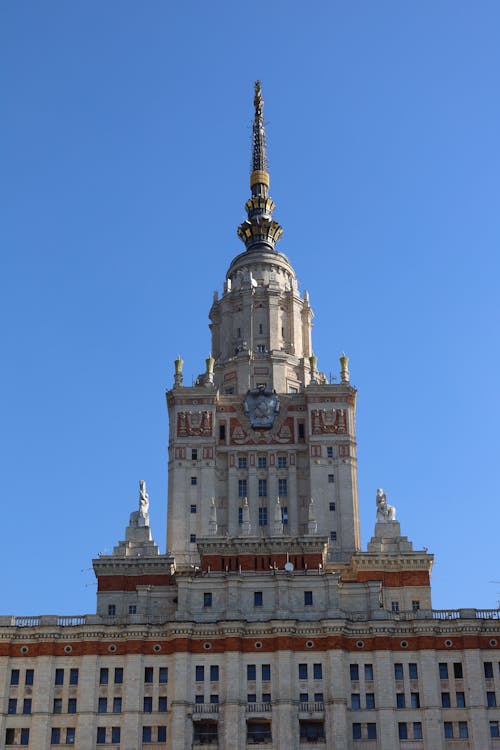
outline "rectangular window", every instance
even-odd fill
[[[78,683],[79,676],[79,672],[78,668],[71,668],[70,671],[69,684],[72,685],[77,685]]]
[[[285,456],[278,456],[278,467],[279,469],[283,469],[287,467],[287,457]]]
[[[337,532],[332,530],[331,532],[330,530],[330,541],[334,541],[333,542],[337,541]]]
[[[135,605],[129,605],[128,610],[129,614],[136,614],[137,612],[137,606]]]
[[[262,681],[270,681],[271,677],[271,665],[269,664],[262,664],[261,669],[261,673]]]
[[[359,666],[356,664],[350,664],[350,679],[353,681],[358,681],[359,679]]]
[[[153,709],[153,700],[151,696],[144,696],[143,703],[143,712],[146,713],[151,713]]]
[[[195,679],[197,682],[204,681],[204,667],[203,665],[199,665],[195,667]]]
[[[62,669],[56,669],[55,672],[55,685],[62,685],[64,682],[64,670]]]
[[[108,615],[111,616],[115,616],[116,614],[116,605],[114,604],[109,604],[108,607]]]
[[[409,671],[409,678],[413,680],[419,679],[418,678],[418,665],[415,663],[409,663],[408,667]]]
[[[198,450],[195,448],[194,447],[191,451],[191,459],[192,461],[196,461],[198,458]]]
[[[352,694],[351,695],[351,709],[354,710],[360,710],[361,708],[361,703],[360,694],[358,693],[354,693]]]
[[[33,685],[34,681],[34,670],[32,669],[27,669],[25,675],[25,685]]]
[[[329,505],[329,510],[331,511],[335,511],[336,509],[336,507],[335,502],[330,502]]]
[[[259,591],[255,591],[257,592],[254,592],[254,606],[263,606],[263,592]]]
[[[400,740],[407,740],[408,738],[408,733],[407,726],[406,722],[399,722],[398,725],[398,736]]]
[[[299,699],[300,703],[308,703],[309,701],[309,694],[306,692],[301,692],[299,695]]]
[[[6,731],[5,740],[5,744],[8,745],[13,745],[15,741],[15,730],[12,728],[7,728]]]
[[[118,697],[114,697],[113,702],[113,713],[121,713],[122,709],[122,698],[117,696]]]
[[[259,456],[258,459],[258,468],[261,469],[265,469],[267,466],[267,457],[265,456]]]
[[[456,695],[456,704],[457,708],[465,708],[465,696],[464,692],[457,692]]]
[[[8,714],[16,714],[17,710],[17,699],[13,698],[10,698],[8,702]]]
[[[484,677],[488,679],[493,678],[493,666],[492,662],[485,662],[484,665]]]
[[[451,722],[446,722],[445,720],[444,725],[444,736],[446,739],[450,739],[454,737],[453,730],[453,723]]]
[[[166,742],[167,738],[167,728],[164,724],[163,726],[158,726],[157,731],[157,740],[159,743],[162,742]]]
[[[328,474],[328,483],[334,483],[334,474]]]
[[[327,446],[327,458],[333,458],[333,446]]]
[[[305,438],[305,425],[303,422],[299,422],[298,425],[298,434],[299,440],[304,440]]]
[[[396,613],[399,612],[399,602],[397,601],[392,601],[391,604],[391,610]]]
[[[32,699],[27,698],[23,700],[23,709],[22,713],[25,715],[31,714],[32,710]]]
[[[114,744],[118,744],[120,743],[120,739],[121,733],[120,727],[112,727],[111,730],[111,743]]]
[[[61,714],[62,712],[62,699],[60,698],[55,698],[53,701],[53,713],[56,714]]]
[[[459,721],[458,724],[458,732],[459,738],[468,738],[468,725],[466,721]]]
[[[411,700],[411,707],[412,709],[416,709],[420,708],[420,702],[419,693],[417,692],[411,692],[410,696]]]
[[[167,712],[168,709],[167,696],[159,696],[158,701],[158,712]]]
[[[377,739],[376,723],[367,723],[367,739]]]
[[[413,738],[416,740],[423,739],[422,726],[421,722],[413,722]]]
[[[442,692],[441,695],[441,704],[443,708],[449,708],[451,707],[451,703],[450,694],[449,692]]]
[[[114,671],[114,683],[117,684],[122,684],[123,682],[123,668],[117,667]]]
[[[225,439],[225,424],[220,424],[219,427],[219,439],[220,441],[224,441]]]
[[[59,728],[52,728],[51,733],[51,744],[60,744],[61,738],[61,729]]]
[[[196,534],[192,533],[191,535],[190,533],[190,543],[196,543]]]
[[[109,669],[107,668],[101,668],[100,671],[100,684],[108,684],[109,676]]]
[[[191,504],[190,507],[190,513],[192,514],[196,514],[197,512],[197,505],[195,504]]]
[[[490,732],[490,737],[495,738],[496,738],[500,737],[500,729],[499,722],[497,721],[491,721],[489,722]]]
[[[247,467],[247,458],[245,457],[240,457],[242,456],[238,457],[238,468],[241,469],[246,469]]]
[[[324,696],[323,692],[315,692],[314,695],[314,701],[317,702],[324,702]]]
[[[371,710],[375,709],[375,694],[373,693],[368,692],[367,694],[366,692],[366,709]]]
[[[30,732],[29,728],[22,728],[20,734],[20,745],[25,746],[25,745],[29,745],[29,738]]]
[[[238,482],[238,495],[241,499],[242,498],[247,496],[247,480],[245,479],[239,479]]]
[[[455,679],[462,679],[463,677],[463,672],[462,663],[460,662],[455,662],[453,663],[453,667],[454,675]]]
[[[159,682],[160,684],[164,684],[168,683],[168,668],[166,667],[160,667],[159,670]]]
[[[195,476],[191,476],[191,486],[196,486],[197,484],[197,477]]]
[[[204,702],[204,696],[202,695],[196,695],[195,698],[195,703],[198,704],[203,704]]]
[[[439,678],[442,680],[448,680],[448,667],[447,663],[439,663]]]
[[[211,694],[210,697],[210,704],[218,704],[219,702],[219,695],[217,694]]]
[[[280,497],[287,496],[288,492],[287,485],[287,479],[278,479],[278,494]]]
[[[77,700],[74,698],[70,698],[68,699],[68,703],[67,712],[70,713],[76,713],[77,711]]]
[[[257,697],[255,693],[253,693],[247,695],[247,703],[255,703],[256,701],[256,697]]]
[[[267,480],[265,479],[259,479],[258,482],[258,496],[261,497],[267,497]]]
[[[241,526],[243,522],[243,508],[240,506],[238,509],[238,524]]]
[[[365,664],[364,667],[364,675],[365,681],[373,681],[373,665],[371,664]]]
[[[399,680],[397,681],[403,680],[404,675],[403,674],[403,665],[400,663],[395,663],[394,666],[394,674],[395,680]]]
[[[106,728],[104,727],[98,727],[97,730],[97,741],[96,739],[97,744],[104,744],[106,741]]]
[[[313,592],[311,591],[304,591],[304,605],[307,606],[312,606],[313,604]]]
[[[107,698],[105,697],[100,697],[98,700],[98,713],[107,713]]]
[[[262,693],[262,702],[265,703],[271,703],[271,693]]]
[[[142,731],[142,742],[145,743],[151,743],[152,741],[152,727],[150,726],[143,726]]]
[[[488,691],[486,695],[487,695],[487,706],[490,707],[496,707],[496,695],[494,691]]]
[[[322,679],[323,675],[322,674],[322,664],[320,663],[316,663],[314,664],[313,665],[313,678],[316,679]]]
[[[247,665],[247,680],[250,681],[255,681],[256,679],[256,666],[254,665]]]
[[[353,723],[352,728],[352,732],[353,740],[357,740],[362,738],[361,730],[361,724],[359,723]]]
[[[420,609],[420,601],[418,600],[412,600],[412,611],[419,611]]]
[[[308,678],[308,665],[303,663],[298,665],[298,672],[299,680],[307,680]]]
[[[282,522],[285,527],[288,523],[288,507],[286,506],[281,506],[281,512]]]
[[[268,522],[268,520],[267,507],[259,507],[258,514],[259,522],[259,526],[266,526]]]
[[[204,592],[203,597],[203,606],[206,608],[212,607],[212,593],[210,592]]]
[[[76,729],[74,728],[67,728],[66,731],[66,745],[75,744],[76,733]]]
[[[211,665],[210,668],[210,681],[214,682],[219,681],[219,666],[217,665]]]
[[[403,693],[397,693],[396,696],[396,708],[401,709],[405,708],[405,694]]]

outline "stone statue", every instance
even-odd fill
[[[396,510],[394,506],[388,504],[386,500],[386,495],[382,488],[378,488],[376,496],[376,504],[377,508],[376,519],[377,523],[385,523],[396,520]]]
[[[139,504],[138,525],[149,526],[149,496],[146,490],[146,483],[144,480],[140,480],[139,485],[140,492],[139,499]]]

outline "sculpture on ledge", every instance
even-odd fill
[[[140,526],[149,526],[149,496],[146,490],[146,483],[144,480],[140,480],[139,485],[140,494],[139,495],[139,501],[138,524]]]
[[[376,496],[376,507],[377,505],[376,519],[377,523],[386,523],[396,520],[396,509],[394,506],[387,504],[386,495],[382,488],[378,488]]]

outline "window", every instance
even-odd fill
[[[197,484],[197,477],[195,476],[191,476],[191,486],[196,486]]]
[[[324,700],[324,696],[323,692],[315,692],[314,695],[314,701],[317,702],[323,702]]]
[[[151,696],[144,696],[143,701],[143,712],[146,713],[151,713],[153,709],[153,700]]]
[[[106,741],[106,728],[104,727],[98,727],[97,730],[97,744],[104,744]]]
[[[192,533],[191,535],[190,533],[190,543],[196,543],[196,534]]]
[[[114,671],[114,683],[117,684],[122,684],[123,682],[123,668],[117,667]]]
[[[212,607],[212,593],[210,592],[205,592],[203,595],[203,605],[205,608]]]
[[[55,672],[55,685],[62,685],[64,681],[64,670],[62,669],[56,669]]]
[[[78,683],[79,676],[79,672],[78,668],[72,668],[71,670],[70,668],[70,673],[69,684],[72,685],[77,685]]]
[[[220,441],[224,441],[225,439],[225,424],[220,424],[219,427],[219,439]]]
[[[411,708],[416,709],[420,708],[420,702],[419,693],[417,692],[411,692],[410,696],[411,700]]]
[[[278,469],[282,469],[287,467],[287,457],[285,456],[278,456]]]
[[[408,731],[406,722],[399,722],[398,725],[398,736],[400,740],[407,740],[408,738]]]
[[[413,680],[419,679],[418,678],[418,665],[415,663],[409,663],[408,667],[409,671],[409,678]]]
[[[157,741],[160,742],[166,742],[167,738],[167,728],[164,724],[163,726],[158,726],[157,731]]]
[[[262,702],[265,703],[270,703],[271,701],[271,694],[269,693],[262,693]]]
[[[165,712],[169,709],[168,708],[167,696],[159,696],[158,701],[158,712]]]
[[[360,694],[358,693],[354,693],[352,694],[351,695],[351,709],[354,710],[360,710],[361,708],[361,703]]]
[[[114,697],[113,702],[113,713],[121,713],[122,709],[122,698],[120,697]]]
[[[328,474],[328,483],[334,483],[334,474]]]
[[[250,681],[255,681],[256,679],[256,666],[254,665],[247,665],[247,680]]]
[[[33,685],[34,681],[34,670],[32,669],[27,669],[25,675],[25,685]]]
[[[414,740],[423,739],[422,726],[421,722],[414,722],[413,725],[413,736]]]
[[[397,693],[396,696],[396,708],[401,709],[405,708],[405,694],[403,693]]]
[[[500,731],[499,722],[497,721],[491,721],[489,722],[490,732],[490,737],[495,738],[496,738],[500,737]]]
[[[246,456],[244,457],[238,457],[238,468],[241,469],[246,469],[247,467],[247,460]]]
[[[459,708],[465,708],[465,696],[464,692],[457,692],[456,695],[456,706]]]
[[[418,600],[412,600],[412,611],[419,611],[420,609],[420,601]]]
[[[373,693],[366,693],[366,708],[370,710],[376,709],[375,708],[375,694]]]
[[[453,738],[454,734],[453,733],[453,723],[451,722],[444,722],[444,737],[448,739],[449,739]]]
[[[62,712],[62,699],[60,698],[55,698],[53,701],[53,713],[56,714],[61,714]]]
[[[281,512],[282,522],[285,527],[288,523],[288,507],[286,506],[281,506]]]
[[[259,526],[266,526],[268,522],[268,520],[267,507],[259,507],[258,515],[259,519]]]
[[[261,469],[265,469],[267,466],[267,457],[265,456],[259,456],[258,459],[258,468]]]
[[[241,329],[239,326],[237,329],[237,337],[240,338],[241,336]]]
[[[395,680],[403,680],[403,665],[400,663],[395,663],[394,666],[394,672]]]
[[[357,664],[350,664],[350,679],[353,681],[358,681],[359,679],[359,668]]]
[[[327,458],[333,458],[333,446],[327,446]]]
[[[200,665],[199,665],[195,667],[195,680],[199,682],[200,681],[204,681],[204,666]]]
[[[148,726],[143,726],[142,731],[142,739],[143,743],[151,743],[152,741],[152,727]]]
[[[263,324],[261,323],[259,323],[259,334],[263,334]]]
[[[486,695],[487,695],[487,706],[490,707],[496,707],[496,695],[494,691],[488,691]]]
[[[210,668],[210,681],[214,682],[219,680],[219,666],[217,665],[211,665]]]
[[[262,681],[270,681],[271,677],[271,665],[269,664],[263,664],[261,667],[261,673]]]
[[[313,602],[313,592],[311,591],[305,591],[304,594],[304,605],[307,606],[312,606]]]
[[[218,704],[219,702],[219,695],[217,694],[211,694],[210,697],[210,704]]]
[[[107,668],[101,668],[100,671],[100,684],[108,684],[109,674],[109,669]]]
[[[59,728],[52,728],[51,733],[51,744],[60,744],[61,736],[61,729]]]
[[[11,728],[6,729],[5,743],[6,745],[10,745],[14,744],[15,738],[15,730]]]
[[[334,543],[337,539],[337,532],[332,530],[331,532],[330,530],[330,541],[334,541]]]
[[[376,739],[377,737],[376,724],[374,723],[367,723],[367,738],[370,739]]]
[[[23,709],[22,713],[26,715],[31,714],[32,710],[32,699],[26,697],[23,701]]]
[[[112,727],[111,730],[111,743],[114,744],[119,744],[120,742],[120,736],[121,734],[120,727]]]
[[[164,684],[168,682],[168,668],[166,667],[160,667],[159,670],[159,682],[160,684]]]
[[[303,692],[299,694],[299,699],[300,703],[308,703],[309,701],[309,695],[307,692]]]
[[[13,698],[10,698],[8,702],[8,714],[16,714],[17,710],[17,699]]]
[[[364,675],[365,681],[373,681],[373,665],[371,664],[365,664],[364,667]]]
[[[238,509],[238,524],[241,526],[243,522],[243,508],[240,506]]]
[[[108,607],[108,615],[111,616],[115,616],[116,614],[116,605],[114,604],[109,604]]]
[[[19,684],[19,680],[20,670],[18,669],[12,669],[11,671],[10,684],[13,685],[17,685]]]
[[[455,679],[462,679],[463,677],[463,672],[462,663],[460,662],[454,662],[453,667],[454,675]]]
[[[458,724],[458,732],[459,738],[468,738],[468,725],[466,721],[459,721]]]
[[[281,496],[287,496],[288,492],[287,487],[287,479],[278,479],[278,495]]]
[[[98,713],[107,713],[107,698],[105,697],[100,697],[98,700]]]
[[[441,695],[441,703],[443,708],[450,708],[451,706],[450,693],[448,692],[442,692]]]
[[[190,513],[192,514],[196,514],[197,512],[197,508],[196,504],[191,504],[190,507]]]
[[[399,602],[397,601],[392,601],[391,604],[391,610],[396,613],[399,612]]]
[[[329,505],[329,510],[331,511],[335,511],[336,509],[336,507],[335,502],[330,502]]]
[[[68,705],[67,712],[70,713],[76,713],[77,711],[77,700],[74,698],[69,698],[68,701]]]
[[[204,702],[204,696],[202,695],[196,695],[195,698],[195,703],[198,704],[203,704]]]
[[[359,723],[353,723],[352,728],[352,732],[353,740],[361,739],[362,736],[361,731],[361,724]]]
[[[448,665],[445,663],[439,663],[439,676],[441,680],[448,680]]]
[[[304,440],[305,438],[305,425],[303,422],[299,422],[298,425],[298,434],[299,440]]]
[[[255,693],[253,693],[247,695],[247,702],[250,703],[255,703],[256,701],[256,697],[257,697]]]
[[[136,614],[137,612],[137,606],[135,605],[129,605],[128,610],[129,614]]]
[[[300,680],[307,680],[308,678],[308,665],[303,663],[298,665],[299,679]]]
[[[257,592],[254,592],[254,606],[263,606],[263,592],[259,591],[255,591]]]
[[[66,744],[75,744],[75,738],[76,732],[75,728],[67,728],[66,731]]]
[[[484,677],[488,679],[493,678],[493,666],[492,662],[485,662],[483,666],[484,666]]]
[[[258,496],[261,497],[267,497],[267,480],[265,479],[259,479],[258,482]]]
[[[248,496],[247,495],[247,480],[245,479],[239,479],[238,482],[238,495],[240,498]]]
[[[191,451],[191,460],[194,461],[198,460],[198,450],[195,448],[194,447]]]
[[[313,665],[313,678],[316,679],[322,679],[323,675],[322,674],[322,664],[320,663],[316,663],[314,664]]]

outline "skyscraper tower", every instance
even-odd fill
[[[175,385],[167,394],[170,425],[168,519],[168,550],[175,558],[177,571],[192,566],[261,569],[287,561],[301,569],[331,561],[347,561],[359,547],[359,534],[355,426],[356,390],[350,385],[347,356],[342,355],[339,382],[330,384],[318,368],[311,341],[312,315],[308,293],[299,291],[296,274],[287,256],[275,249],[283,229],[273,217],[275,205],[268,192],[270,187],[261,84],[255,83],[252,155],[250,181],[251,195],[245,205],[247,217],[237,229],[246,249],[231,261],[224,280],[221,298],[216,293],[209,313],[212,343],[205,370],[192,388],[182,384],[182,360],[177,359]]]

